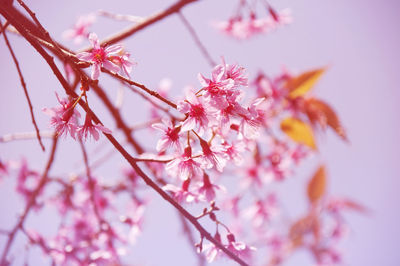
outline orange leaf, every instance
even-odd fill
[[[316,147],[312,130],[310,126],[306,124],[302,121],[296,118],[290,118],[290,117],[283,120],[282,119],[281,126],[281,130],[293,140],[298,143],[304,144],[305,145],[315,150],[317,148]]]
[[[285,87],[288,89],[289,93],[289,98],[293,99],[300,96],[304,96],[307,92],[311,90],[311,89],[319,79],[324,72],[326,68],[321,68],[309,71],[303,73],[298,76],[292,78],[288,81],[286,82]]]
[[[316,222],[317,222],[316,217],[312,215],[308,215],[299,219],[292,224],[289,230],[289,237],[291,241],[294,248],[296,248],[302,245],[304,236],[309,232],[312,232]]]
[[[343,201],[343,205],[347,208],[352,210],[364,213],[369,213],[369,210],[364,206],[352,200],[347,199]]]
[[[324,195],[326,187],[326,177],[325,168],[324,166],[320,166],[318,170],[317,170],[312,178],[308,184],[307,192],[310,202],[313,203],[317,201]]]
[[[340,122],[338,117],[333,109],[326,103],[318,99],[311,98],[306,100],[305,105],[305,110],[308,117],[312,123],[318,122],[323,128],[327,125],[333,129],[342,139],[347,140],[347,136]]]

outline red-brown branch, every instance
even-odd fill
[[[216,65],[215,61],[212,58],[210,54],[204,45],[201,41],[195,30],[191,25],[189,22],[182,13],[183,12],[178,12],[178,14],[182,22],[189,32],[198,48],[199,48],[204,57],[207,61],[208,63],[211,67],[215,67]]]
[[[177,105],[171,101],[162,96],[157,92],[149,89],[144,85],[137,82],[135,82],[129,79],[111,71],[105,68],[101,68],[102,72],[104,72],[124,82],[139,88],[141,89],[150,95],[162,101],[175,109],[177,109]]]

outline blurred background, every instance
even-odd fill
[[[269,34],[242,41],[238,41],[225,36],[212,27],[213,22],[229,19],[238,1],[230,0],[203,0],[183,8],[184,13],[215,60],[223,55],[228,63],[236,62],[245,67],[252,78],[260,69],[272,76],[280,73],[283,66],[296,73],[326,65],[329,69],[315,87],[314,94],[334,106],[349,136],[350,144],[344,143],[331,132],[318,138],[320,156],[313,159],[313,165],[298,172],[296,177],[285,182],[285,199],[292,216],[301,215],[305,210],[304,184],[319,161],[327,164],[330,194],[349,197],[367,206],[371,211],[369,215],[350,214],[346,216],[351,232],[340,247],[344,254],[345,265],[373,266],[378,265],[393,266],[400,265],[398,242],[400,235],[399,194],[400,152],[399,93],[400,76],[397,72],[400,68],[400,35],[397,28],[400,22],[400,2],[393,0],[382,1],[344,0],[329,1],[309,0],[287,1],[270,0],[271,5],[279,10],[288,7],[293,11],[294,23]],[[179,95],[186,84],[198,85],[197,73],[210,73],[210,68],[187,31],[177,16],[173,15],[124,41],[125,46],[137,63],[132,73],[133,79],[155,89],[160,80],[167,77],[173,81],[172,95]],[[181,226],[174,209],[154,195],[146,212],[144,231],[133,250],[132,261],[141,265],[196,265],[196,259],[185,238],[180,236]],[[129,1],[62,1],[40,0],[28,3],[54,38],[75,50],[88,46],[87,41],[80,47],[62,39],[62,32],[73,25],[78,17],[101,9],[114,13],[145,17],[170,5],[173,0]],[[49,117],[41,112],[41,108],[56,106],[55,90],[61,94],[62,90],[49,68],[24,39],[9,34],[28,86],[39,128],[47,130]],[[27,106],[15,67],[2,39],[0,45],[0,135],[18,132],[33,131]],[[26,156],[34,169],[42,169],[48,156],[41,151],[36,140],[0,143],[0,158],[16,160]],[[0,229],[8,228],[13,224],[22,205],[21,198],[15,195],[12,182],[4,181],[0,188]],[[52,171],[60,174],[79,165],[80,149],[76,143],[66,138],[61,142],[55,166]],[[143,99],[126,92],[123,111],[124,117],[133,123],[146,121],[145,110],[137,108]],[[130,24],[99,17],[91,29],[102,39]],[[55,230],[50,224],[58,219],[46,213],[39,217],[30,216],[28,226]],[[312,265],[312,260],[307,253],[297,252],[285,265]],[[108,178],[121,174],[118,167],[103,167],[98,175]],[[100,81],[111,97],[116,98],[118,88],[100,77]],[[32,265],[41,265],[45,262],[38,251],[31,254]],[[13,253],[24,252],[21,238],[14,244]],[[114,125],[107,113],[99,111],[100,117],[110,125]],[[226,258],[212,265],[235,265]],[[114,155],[115,166],[123,166],[118,155]],[[96,111],[103,107],[92,99],[93,106]],[[0,251],[4,246],[4,237],[0,235]],[[149,140],[149,147],[154,145],[156,140]],[[45,140],[46,147],[50,148],[50,140]],[[164,222],[159,224],[161,216]]]

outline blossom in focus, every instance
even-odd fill
[[[212,119],[210,111],[210,108],[207,108],[201,97],[199,99],[192,90],[188,90],[186,94],[186,100],[178,102],[178,111],[188,115],[188,117],[182,122],[182,126],[181,130],[182,132],[189,131],[196,128],[196,125],[199,129],[199,135],[202,135],[202,132],[208,128],[209,123]]]
[[[61,106],[50,108],[43,108],[43,112],[51,116],[50,123],[55,129],[56,133],[60,136],[64,134],[70,134],[75,140],[75,135],[78,127],[77,122],[77,118],[81,116],[78,111],[73,107],[73,101],[65,99],[60,99],[56,93],[56,96]]]
[[[122,50],[121,51],[118,56],[112,56],[110,57],[110,61],[111,61],[118,66],[119,66],[123,73],[128,77],[130,77],[130,74],[132,70],[134,63],[130,58],[130,53]]]
[[[164,123],[157,123],[152,125],[152,127],[159,130],[164,132],[164,134],[158,142],[156,147],[157,151],[162,151],[166,150],[170,146],[174,147],[177,151],[181,152],[182,150],[182,146],[179,139],[181,134],[180,133],[181,127],[174,127],[171,121],[169,120],[163,119],[162,122]]]
[[[202,171],[200,163],[194,158],[192,156],[192,150],[190,146],[189,146],[184,149],[184,150],[183,154],[173,160],[166,165],[166,169],[168,173],[169,172],[171,176],[175,176],[180,178],[181,180],[185,180],[188,178],[194,177],[201,176],[203,171]]]
[[[100,131],[107,134],[112,134],[111,130],[99,124],[93,124],[93,122],[90,114],[87,113],[86,116],[85,120],[84,125],[78,127],[77,131],[77,135],[79,139],[86,139],[91,136],[97,141],[99,138],[99,132],[97,131]]]
[[[73,39],[75,44],[79,44],[85,39],[89,36],[89,32],[88,28],[95,22],[96,18],[97,17],[93,14],[87,14],[89,15],[79,17],[77,21],[72,28],[65,31],[64,30],[63,37],[66,39]]]
[[[213,167],[213,166],[220,172],[222,172],[226,162],[224,155],[222,146],[215,146],[217,145],[210,146],[205,140],[201,139],[200,140],[200,145],[202,149],[203,153],[202,160],[203,158],[205,165],[203,166],[208,169]]]
[[[86,61],[92,63],[93,65],[91,76],[91,78],[95,80],[99,77],[102,66],[107,69],[111,71],[118,72],[121,68],[112,61],[113,56],[118,55],[122,51],[123,47],[119,44],[115,45],[111,45],[107,47],[101,47],[97,36],[94,32],[89,35],[89,41],[91,42],[93,49],[89,52],[83,52],[76,55],[80,60]]]

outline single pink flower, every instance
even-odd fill
[[[80,115],[78,111],[73,106],[74,102],[70,100],[64,99],[60,99],[56,93],[56,96],[61,106],[57,107],[49,108],[43,108],[43,112],[51,116],[50,123],[55,129],[56,133],[60,136],[64,134],[70,134],[75,140],[75,136],[77,128],[77,120]]]
[[[192,157],[192,150],[190,146],[189,146],[184,149],[184,150],[183,154],[173,160],[166,165],[166,170],[173,176],[178,177],[182,180],[186,180],[188,178],[196,177],[202,175],[203,171],[200,164],[196,159]]]
[[[215,145],[211,146],[204,140],[200,138],[200,145],[202,149],[203,153],[202,158],[204,162],[204,167],[208,169],[214,167],[220,172],[222,172],[226,164],[226,159],[225,159],[222,146],[218,145],[219,146]]]
[[[130,74],[132,70],[134,63],[129,57],[130,57],[130,53],[122,51],[118,54],[120,55],[112,56],[110,56],[110,61],[111,61],[118,66],[119,66],[122,71],[126,76],[130,77]]]
[[[233,80],[234,84],[234,86],[248,86],[248,79],[245,73],[245,68],[240,66],[237,64],[226,64],[225,78]],[[223,63],[225,64],[224,60]]]
[[[112,62],[112,56],[117,55],[122,51],[123,47],[119,44],[113,45],[106,47],[101,47],[97,36],[94,32],[89,35],[89,40],[91,43],[93,48],[92,48],[91,52],[83,52],[76,55],[79,59],[84,61],[91,62],[93,65],[91,76],[91,78],[95,80],[99,77],[102,66],[107,69],[111,71],[117,72],[121,69],[119,66]]]
[[[87,14],[89,15],[79,17],[77,21],[74,25],[72,29],[68,29],[63,33],[63,37],[67,39],[73,39],[76,44],[80,44],[83,40],[87,38],[89,34],[89,32],[88,28],[95,22],[96,18],[94,14]]]
[[[107,134],[112,134],[111,130],[99,124],[93,124],[91,116],[87,112],[85,120],[84,125],[78,127],[77,131],[77,135],[79,139],[83,140],[83,139],[87,140],[86,139],[91,136],[97,141],[99,138],[99,132],[97,131],[100,131]]]
[[[198,75],[198,79],[203,87],[202,90],[206,91],[203,95],[209,103],[213,106],[218,109],[222,109],[227,105],[226,100],[226,96],[232,94],[231,90],[235,85],[233,79],[227,78],[225,73],[226,67],[224,60],[222,64],[217,66],[213,69],[211,79],[205,78],[200,72]]]
[[[235,240],[235,236],[231,233],[230,232],[227,236],[228,242],[229,242],[227,246],[225,247],[241,258],[248,262],[251,261],[252,255],[251,253],[255,251],[256,249],[255,247],[249,246],[242,242],[238,242]]]
[[[178,111],[183,112],[181,113],[187,114],[187,118],[182,122],[182,126],[181,131],[183,132],[192,130],[196,128],[196,125],[199,129],[199,133],[200,135],[209,127],[209,123],[212,119],[210,111],[213,110],[207,107],[200,97],[198,98],[192,90],[188,90],[186,94],[186,100],[178,102]]]
[[[260,228],[264,229],[266,224],[267,224],[275,217],[279,214],[279,209],[277,205],[277,201],[276,196],[275,194],[270,194],[264,199],[262,199],[258,200],[245,211],[245,215],[251,220],[255,228],[260,229]]]
[[[203,178],[203,182],[202,186],[198,188],[198,193],[205,196],[205,200],[206,198],[207,202],[210,202],[215,199],[216,195],[215,190],[220,190],[225,191],[225,188],[221,186],[217,185],[211,183],[210,180],[209,176],[205,173],[204,172]]]
[[[171,121],[169,120],[163,119],[162,122],[164,123],[157,123],[152,125],[152,127],[159,130],[164,132],[164,134],[158,142],[156,147],[157,151],[163,151],[167,149],[168,147],[173,146],[178,152],[182,152],[182,146],[180,142],[180,136],[181,126],[175,127],[173,125]]]
[[[236,141],[235,141],[230,144],[227,142],[225,142],[222,144],[225,150],[225,155],[227,158],[227,160],[233,160],[236,165],[239,166],[243,163],[243,157],[242,155],[245,150],[246,144],[245,145],[244,141],[238,140]]]
[[[182,184],[181,188],[171,184],[166,184],[163,188],[164,190],[172,192],[175,200],[180,203],[184,203],[185,202],[189,203],[194,202],[198,202],[200,199],[200,195],[189,191],[189,187],[191,180],[190,178],[187,178]]]

